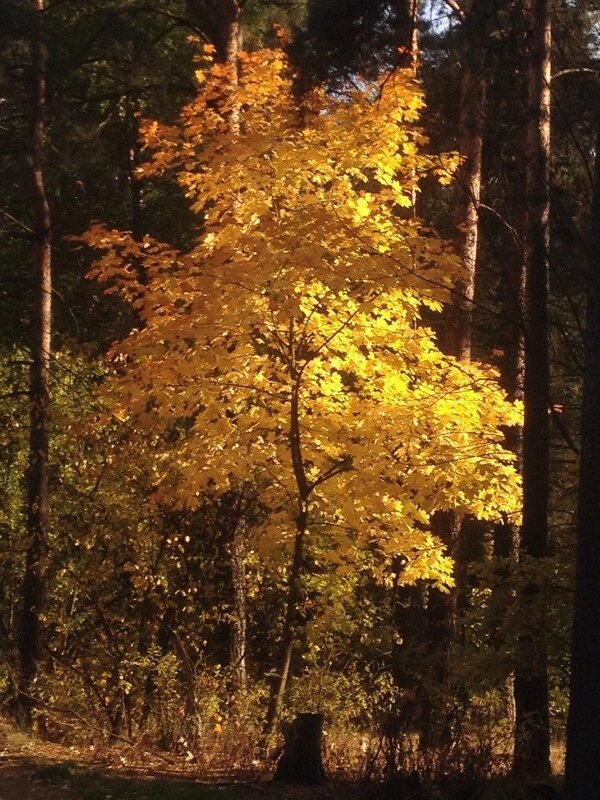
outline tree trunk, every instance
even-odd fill
[[[474,297],[479,227],[478,217],[481,191],[482,153],[487,89],[487,79],[485,74],[488,24],[494,10],[494,4],[489,0],[474,0],[463,16],[462,24],[463,42],[461,56],[462,66],[459,123],[457,140],[459,154],[463,160],[458,169],[454,185],[453,216],[457,230],[456,245],[462,259],[465,277],[456,285],[453,301],[445,312],[444,351],[468,362],[471,357],[472,310]]]
[[[240,501],[240,512],[234,523],[231,547],[231,558],[233,601],[233,609],[231,631],[231,663],[233,670],[234,682],[236,690],[243,690],[246,686],[247,679],[246,662],[247,631],[246,586],[246,571],[245,562],[246,540],[246,527],[243,517],[243,497]]]
[[[230,559],[232,574],[233,598],[233,609],[230,646],[231,661],[236,688],[240,689],[246,686],[246,584],[244,559],[245,547],[245,531],[241,498],[240,503],[240,513],[233,530]],[[216,60],[221,64],[228,65],[231,69],[229,77],[229,88],[233,91],[237,88],[239,81],[238,53],[240,49],[241,35],[241,14],[245,0],[215,0],[214,39]],[[234,138],[240,133],[240,105],[235,103],[227,119],[229,134]],[[197,18],[199,27],[204,27],[204,4],[188,0],[187,7],[192,17]],[[239,206],[239,197],[234,197],[233,208],[235,214]]]
[[[548,296],[550,113],[550,53],[551,37],[549,0],[530,0],[528,8],[528,37],[529,41],[528,88],[529,113],[527,130],[525,270],[525,350],[523,456],[523,520],[521,532],[521,555],[525,568],[527,559],[542,560],[548,553],[549,446],[549,385]],[[540,590],[539,580],[530,577],[522,590],[520,612],[526,626],[520,638],[517,668],[515,672],[515,698],[516,714],[514,770],[535,779],[546,777],[550,773],[547,658],[542,619],[533,618],[532,610],[540,605],[536,598]]]
[[[471,356],[472,320],[478,245],[483,140],[487,86],[485,74],[488,24],[494,10],[492,0],[473,0],[472,4],[464,9],[461,15],[463,40],[461,56],[462,65],[460,107],[457,138],[459,152],[463,160],[458,170],[454,186],[453,215],[456,228],[455,245],[463,261],[464,276],[456,285],[452,301],[445,310],[441,343],[445,353],[468,362]],[[465,550],[461,535],[463,520],[452,511],[437,512],[433,520],[433,530],[445,545],[447,553],[454,559],[456,587],[447,594],[432,593],[429,602],[429,618],[436,682],[445,687],[447,696],[456,690],[451,685],[453,651],[458,629],[458,608],[466,592],[466,570],[460,554]],[[423,742],[433,744],[438,734],[447,737],[452,722],[445,713],[442,695],[424,716]],[[435,708],[440,699],[442,708]]]
[[[402,67],[408,67],[413,66],[417,58],[418,42],[417,15],[418,17],[418,0],[395,0],[394,6],[396,21],[396,38],[398,50],[398,65]]]
[[[283,753],[278,762],[273,781],[311,785],[320,784],[326,779],[321,757],[323,716],[319,714],[309,713],[303,713],[298,715],[292,724],[286,737]]]
[[[304,545],[308,522],[308,506],[311,489],[306,474],[302,451],[299,402],[301,375],[296,372],[295,366],[292,366],[292,377],[289,438],[291,459],[297,488],[297,500],[298,504],[293,558],[288,581],[288,592],[285,618],[282,637],[282,648],[281,669],[278,682],[271,695],[266,721],[266,732],[272,733],[285,692],[290,671],[295,638],[298,609],[301,593],[301,584],[304,556]],[[289,334],[293,338],[293,323]]]
[[[130,229],[135,240],[141,241],[145,232],[142,195],[141,188],[141,182],[137,174],[138,167],[141,162],[141,151],[138,112],[139,114],[139,102],[128,100],[121,115],[126,151],[126,172],[129,191],[130,221]],[[139,269],[140,280],[144,283],[148,280],[144,270]]]
[[[196,29],[204,31],[215,47],[217,62],[224,64],[230,63],[237,66],[237,55],[239,48],[241,33],[241,13],[246,0],[213,0],[209,3],[204,0],[186,0],[185,5],[187,15]]]
[[[301,584],[302,568],[304,557],[304,542],[306,531],[307,513],[304,507],[298,515],[297,528],[295,536],[293,560],[288,581],[288,590],[286,606],[286,612],[282,636],[280,673],[272,692],[266,718],[265,728],[268,733],[273,733],[275,724],[287,686],[291,665],[296,629],[297,612],[301,594]]]
[[[239,0],[218,0],[217,5],[217,17],[216,40],[215,44],[217,59],[220,63],[230,64],[234,66],[236,75],[237,75],[237,57],[239,45],[241,8],[242,4]]]
[[[567,732],[567,749],[564,792],[566,800],[585,800],[592,797],[600,797],[600,647],[600,579],[600,292],[600,113],[598,113],[595,164],[595,178],[592,208],[590,257],[590,281],[587,310],[581,436],[580,477],[577,519],[577,554],[571,670],[571,690]]]
[[[20,671],[17,704],[19,722],[27,728],[31,728],[34,686],[43,652],[42,640],[43,618],[47,603],[48,519],[49,508],[48,495],[49,419],[50,392],[49,383],[51,344],[51,242],[50,238],[51,216],[44,181],[46,78],[47,68],[47,53],[43,32],[44,0],[33,0],[31,51],[32,64],[31,73],[31,199],[33,238],[33,304],[31,314],[31,340],[29,460],[27,476],[27,526],[28,544],[21,593],[22,604],[19,640]]]
[[[216,60],[221,64],[228,64],[233,67],[232,74],[233,83],[237,86],[238,68],[237,56],[240,48],[241,36],[241,15],[245,0],[214,0],[213,8],[214,16],[209,25],[210,37],[213,41]],[[207,6],[203,0],[186,0],[186,7],[187,13],[199,31],[207,28]]]
[[[508,639],[507,620],[510,626],[511,614],[506,611],[514,608],[516,595],[516,578],[518,567],[520,532],[519,525],[513,520],[505,516],[502,521],[495,524],[493,530],[493,583],[491,588],[489,621],[490,643],[497,649],[499,659],[507,650]],[[501,372],[502,385],[511,401],[523,401],[524,383],[524,347],[523,326],[525,295],[523,250],[519,246],[514,258],[510,258],[503,276],[504,298],[502,309],[506,322],[507,334]],[[505,713],[513,731],[515,723],[514,675],[512,660],[504,656],[506,677]],[[522,473],[523,427],[519,424],[506,432],[505,447],[516,455],[515,468]]]

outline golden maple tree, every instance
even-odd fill
[[[442,353],[422,314],[440,311],[462,269],[454,252],[414,215],[414,198],[425,175],[449,182],[455,159],[428,156],[418,120],[424,100],[411,70],[397,70],[373,84],[362,83],[335,97],[319,89],[299,102],[283,52],[268,50],[240,56],[240,81],[231,82],[228,66],[211,64],[209,52],[202,57],[197,98],[183,109],[178,125],[144,122],[143,137],[152,157],[141,171],[146,179],[172,170],[198,218],[197,242],[186,253],[146,236],[139,242],[129,234],[95,225],[86,236],[87,243],[102,252],[91,274],[120,291],[135,307],[142,324],[113,349],[118,362],[116,414],[157,437],[157,495],[183,507],[195,507],[206,490],[224,490],[252,479],[271,515],[257,535],[265,549],[290,546],[294,553],[288,605],[289,633],[291,637],[305,542],[312,529],[326,527],[335,533],[331,568],[347,569],[367,546],[377,547],[383,576],[393,557],[401,556],[404,583],[427,578],[442,587],[452,584],[451,563],[428,526],[433,511],[450,509],[488,519],[518,511],[520,490],[513,455],[504,449],[502,427],[519,423],[521,408],[505,400],[493,368],[477,362],[463,363]]]

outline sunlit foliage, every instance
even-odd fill
[[[309,531],[325,528],[335,533],[329,559],[343,572],[371,544],[385,557],[403,555],[403,582],[429,577],[441,586],[451,582],[451,565],[428,526],[433,511],[450,508],[488,519],[518,510],[519,486],[512,455],[503,448],[502,426],[517,424],[521,410],[505,400],[492,369],[479,363],[464,364],[442,354],[421,315],[439,312],[461,270],[455,254],[413,215],[420,180],[433,173],[442,181],[450,180],[454,159],[425,156],[418,117],[424,101],[412,73],[400,70],[334,98],[320,89],[299,101],[281,50],[240,55],[240,83],[231,80],[230,68],[211,64],[209,52],[200,59],[198,97],[183,110],[175,127],[146,121],[142,130],[152,159],[140,171],[146,179],[172,169],[198,218],[198,241],[188,253],[159,242],[94,225],[85,242],[103,252],[91,273],[132,302],[141,322],[128,338],[114,346],[116,414],[154,437],[156,495],[178,507],[195,508],[207,490],[225,490],[252,479],[270,513],[258,534],[263,549],[280,549],[294,532],[299,511],[306,511]]]

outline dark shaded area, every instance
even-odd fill
[[[315,713],[303,713],[298,715],[291,725],[286,737],[283,753],[278,762],[275,774],[273,778],[274,782],[293,783],[310,785],[319,784],[325,781],[325,772],[323,767],[321,754],[322,748],[323,715]]]
[[[600,272],[600,103],[597,99],[597,133],[595,163],[595,180],[591,214],[590,275],[585,342],[585,354],[581,435],[580,479],[577,520],[577,553],[575,602],[572,649],[570,706],[568,722],[565,797],[569,800],[579,800],[600,795],[600,695],[598,688],[600,669],[600,579]]]
[[[308,5],[306,22],[302,30],[298,32],[291,50],[292,59],[301,70],[301,79],[304,86],[327,82],[334,85],[348,76],[375,75],[383,68],[401,61],[398,48],[410,49],[415,25],[413,5],[408,0],[316,0],[311,0]]]

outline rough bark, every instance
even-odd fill
[[[494,10],[494,0],[474,0],[463,13],[462,20],[463,43],[461,53],[461,77],[460,106],[457,141],[459,154],[463,160],[456,175],[453,205],[453,217],[457,229],[456,246],[461,255],[464,268],[464,277],[456,285],[453,300],[446,312],[444,332],[444,346],[446,352],[467,362],[471,357],[472,310],[474,297],[479,227],[478,216],[481,193],[481,183],[483,138],[487,89],[486,67],[487,29]]]
[[[479,227],[479,209],[481,190],[482,157],[487,81],[486,73],[487,35],[489,23],[494,11],[494,0],[475,0],[459,9],[462,29],[460,109],[457,136],[458,149],[462,159],[454,184],[453,217],[456,228],[455,245],[462,259],[464,271],[462,279],[456,284],[452,301],[445,310],[441,342],[444,352],[463,361],[469,361],[471,356],[472,312],[475,288]],[[465,549],[461,532],[463,520],[450,510],[435,514],[432,528],[445,545],[447,553],[455,560],[456,587],[449,594],[432,593],[429,602],[429,620],[436,680],[446,688],[448,694],[454,691],[451,685],[453,651],[458,629],[458,608],[466,591],[466,570],[461,555]],[[440,702],[435,702],[425,717],[431,720],[422,731],[424,742],[432,745],[439,734],[447,737],[450,721],[442,708],[434,708]]]
[[[213,0],[209,7],[203,0],[186,0],[186,8],[188,16],[198,30],[206,30],[215,47],[215,56],[217,61],[222,64],[230,64],[234,68],[232,78],[237,85],[237,56],[240,49],[241,37],[241,18],[245,0]]]
[[[234,679],[235,688],[242,691],[245,687],[247,681],[246,658],[247,634],[247,608],[246,598],[247,594],[245,557],[246,545],[246,535],[245,524],[240,514],[234,524],[231,546],[231,560],[233,599],[233,612],[232,616],[230,653]]]
[[[214,44],[216,58],[218,62],[236,64],[241,38],[241,14],[246,0],[192,0],[185,0],[186,14],[194,29],[201,31]]]
[[[278,762],[273,780],[278,782],[295,783],[307,785],[321,784],[326,779],[321,757],[323,714],[303,713],[298,715],[290,727],[285,742],[284,750]]]
[[[566,800],[585,800],[592,797],[600,797],[600,650],[600,579],[600,284],[600,102],[597,117],[597,134],[595,164],[595,180],[592,208],[590,254],[590,279],[587,309],[581,433],[580,476],[577,519],[577,544],[575,598],[572,647],[570,704],[567,731],[567,749],[564,792]]]
[[[526,157],[525,308],[525,348],[523,458],[523,518],[520,547],[523,562],[533,559],[539,563],[548,554],[549,448],[549,384],[548,295],[550,117],[550,53],[551,37],[549,0],[530,0],[527,10],[528,22],[528,99],[529,111],[526,147]],[[530,577],[521,592],[520,614],[526,626],[520,638],[517,668],[515,672],[515,698],[516,714],[514,770],[532,778],[544,778],[550,773],[547,658],[541,619],[532,619],[532,609],[540,606],[536,599],[540,589],[539,581]]]
[[[418,0],[397,0],[394,4],[396,20],[396,38],[398,50],[398,64],[402,67],[409,67],[413,65],[417,57],[418,45],[418,32],[417,25],[418,7],[419,5]]]
[[[46,79],[48,57],[43,32],[44,0],[33,0],[31,43],[31,147],[29,160],[31,180],[31,201],[33,240],[33,297],[30,328],[31,344],[31,361],[29,391],[30,406],[29,460],[27,476],[27,530],[28,544],[21,593],[22,606],[19,639],[20,671],[17,704],[18,720],[27,728],[31,727],[32,719],[34,684],[43,654],[42,634],[43,630],[43,616],[47,602],[48,520],[49,511],[48,482],[51,330],[51,219],[44,179]]]
[[[493,527],[493,569],[494,579],[490,599],[489,627],[491,644],[497,649],[499,658],[506,652],[507,636],[507,620],[510,626],[511,614],[506,611],[514,609],[516,594],[516,578],[518,566],[520,532],[519,525],[512,519],[506,516]],[[501,378],[503,387],[511,401],[523,401],[524,381],[524,349],[523,326],[525,289],[523,251],[519,246],[514,259],[510,259],[504,277],[504,296],[503,313],[506,319],[507,338],[505,345],[505,355],[501,369]],[[505,447],[516,455],[515,468],[522,472],[522,455],[523,433],[522,425],[512,427],[506,432]],[[505,664],[507,674],[506,685],[506,715],[513,728],[515,723],[514,676],[511,663]]]
[[[217,5],[217,19],[216,40],[215,44],[217,59],[222,63],[232,64],[236,67],[235,71],[237,75],[237,55],[239,47],[240,25],[241,10],[243,3],[238,0],[218,0]]]

